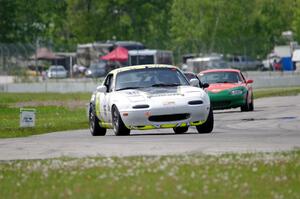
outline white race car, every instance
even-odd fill
[[[196,126],[198,133],[209,133],[213,131],[214,120],[209,98],[206,92],[201,88],[197,87],[199,84],[198,80],[192,78],[189,82],[180,70],[176,66],[162,65],[142,65],[138,66],[132,66],[115,69],[107,75],[101,86],[98,86],[96,90],[93,94],[89,106],[89,122],[91,134],[95,136],[106,134],[106,129],[113,128],[115,135],[129,135],[131,130],[144,130],[160,128],[172,128],[177,135],[188,131],[189,126]]]

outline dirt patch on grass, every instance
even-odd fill
[[[88,103],[88,101],[84,100],[70,100],[66,101],[38,101],[20,102],[16,103],[10,106],[13,107],[19,108],[28,107],[32,107],[49,106],[53,106],[66,107],[71,109],[80,108],[86,107]]]

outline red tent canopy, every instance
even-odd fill
[[[118,47],[106,55],[101,57],[102,60],[111,61],[117,61],[124,62],[128,60],[128,51],[127,49],[120,46]]]

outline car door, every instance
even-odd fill
[[[104,82],[104,86],[105,85],[107,89],[106,92],[102,93],[100,93],[100,98],[99,102],[100,102],[99,106],[101,110],[100,113],[100,117],[103,122],[107,123],[111,123],[111,116],[110,103],[110,99],[113,92],[113,74],[109,74],[106,78]]]

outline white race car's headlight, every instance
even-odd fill
[[[239,95],[243,94],[243,90],[233,90],[229,93],[232,95]]]

